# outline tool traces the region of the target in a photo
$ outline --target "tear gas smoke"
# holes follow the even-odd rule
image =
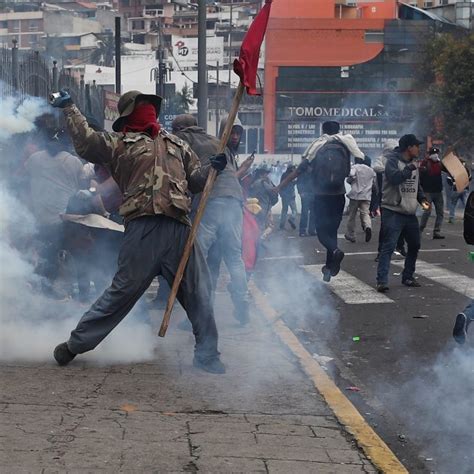
[[[38,362],[53,361],[52,351],[58,343],[66,340],[82,314],[87,308],[72,300],[58,301],[46,298],[41,292],[41,277],[35,273],[35,262],[37,256],[33,250],[36,227],[35,219],[27,207],[29,200],[27,187],[18,187],[15,179],[4,165],[6,161],[19,160],[12,168],[25,172],[20,162],[21,146],[26,135],[35,131],[35,122],[42,114],[51,112],[45,100],[29,97],[20,102],[12,97],[0,101],[2,113],[0,121],[0,163],[2,163],[0,181],[0,259],[2,266],[0,273],[0,361],[14,362],[19,361]],[[148,323],[143,322],[139,311],[135,311],[94,351],[86,355],[83,360],[104,363],[134,362],[152,359],[156,338]],[[11,152],[12,148],[18,151],[14,156]],[[17,134],[23,134],[19,139],[15,142]],[[34,140],[40,140],[39,135],[34,135]],[[41,149],[42,143],[34,143]]]
[[[40,98],[29,97],[20,102],[11,96],[0,101],[0,106],[2,113],[0,116],[0,142],[5,142],[15,134],[31,132],[35,129],[35,120],[42,114],[49,112],[46,101]]]
[[[424,446],[422,455],[427,458],[433,458],[436,464],[437,472],[465,474],[471,473],[474,460],[472,449],[474,438],[472,430],[474,423],[474,411],[472,394],[474,393],[474,348],[448,348],[438,356],[434,364],[430,366],[413,368],[412,373],[417,376],[402,385],[381,387],[386,400],[396,406],[403,400],[404,410],[397,415],[405,421],[409,429],[409,436],[415,442]]]
[[[2,270],[0,274],[0,300],[2,304],[0,315],[0,361],[19,361],[42,362],[52,360],[52,350],[58,343],[67,339],[70,331],[74,328],[82,312],[87,308],[72,301],[60,302],[48,299],[35,290],[40,287],[40,277],[35,274],[31,255],[26,255],[12,246],[11,241],[20,236],[24,239],[29,233],[30,237],[34,228],[34,218],[24,206],[7,192],[2,185],[0,192],[0,259],[2,263]],[[135,362],[152,359],[156,338],[148,323],[136,321],[137,314],[128,317],[96,350],[83,359],[103,363]]]

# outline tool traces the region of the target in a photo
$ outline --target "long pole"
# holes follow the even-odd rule
[[[208,97],[207,78],[206,44],[206,30],[207,4],[206,0],[199,0],[198,9],[198,123],[200,127],[207,131],[207,101]]]
[[[118,15],[115,18],[115,92],[121,95],[121,19]]]
[[[217,173],[215,169],[211,168],[202,194],[199,206],[184,249],[183,254],[176,273],[168,300],[162,323],[159,332],[159,337],[164,337],[168,328],[172,309],[175,301],[178,290],[184,274],[185,269],[191,253],[199,225],[203,215],[208,198],[213,186]],[[221,153],[225,150],[237,113],[244,91],[244,85],[240,82],[235,94],[223,134],[220,141],[219,153]]]

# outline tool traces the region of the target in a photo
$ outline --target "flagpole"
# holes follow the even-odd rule
[[[200,201],[190,232],[184,248],[183,254],[179,263],[178,267],[167,303],[161,326],[158,334],[161,338],[165,336],[169,325],[172,310],[179,287],[181,283],[188,260],[192,251],[198,228],[204,212],[206,204],[215,181],[217,175],[217,171],[211,167]],[[225,151],[240,104],[243,94],[245,88],[241,80],[234,96],[233,101],[222,136],[220,140],[219,153],[223,153]]]

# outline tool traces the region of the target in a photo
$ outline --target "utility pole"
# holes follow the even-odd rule
[[[216,105],[216,130],[215,137],[219,136],[219,128],[220,108],[220,99],[219,95],[220,79],[219,73],[220,74],[219,68],[220,70],[220,64],[218,60],[216,63],[216,95],[215,99]]]
[[[18,90],[19,86],[19,71],[18,50],[18,46],[17,41],[18,40],[14,39],[12,41],[13,45],[12,50],[12,84],[14,89],[14,93],[16,94]]]
[[[158,62],[158,79],[156,82],[156,94],[164,99],[165,99],[165,85],[164,87],[166,76],[165,78],[166,70],[164,61],[165,59],[165,52],[163,46],[163,38],[161,24],[161,20],[158,27],[159,29],[159,34],[158,38],[159,42],[158,47],[156,53],[156,58]]]
[[[198,124],[207,132],[207,102],[208,98],[207,77],[206,46],[206,28],[207,6],[206,0],[199,0],[198,5]]]
[[[231,90],[231,86],[232,64],[232,37],[233,23],[232,25],[233,19],[233,3],[231,3],[230,6],[230,19],[229,26],[228,47],[229,58],[228,65],[228,77],[229,91]]]
[[[118,15],[115,18],[115,92],[121,95],[121,19]]]

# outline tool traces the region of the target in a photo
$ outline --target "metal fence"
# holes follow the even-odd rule
[[[0,99],[14,96],[21,100],[29,96],[41,97],[47,99],[50,93],[64,88],[68,89],[74,101],[84,114],[93,116],[101,125],[104,121],[104,92],[102,87],[85,83],[82,75],[79,80],[70,74],[68,69],[58,68],[56,61],[50,61],[46,59],[37,51],[23,51],[19,50],[15,41],[12,48],[0,47]]]

